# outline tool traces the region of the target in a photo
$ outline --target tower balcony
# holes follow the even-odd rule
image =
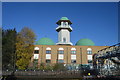
[[[74,45],[70,42],[65,42],[67,43],[63,42],[59,42],[55,44],[58,45]]]
[[[71,32],[73,29],[72,30],[71,26],[67,25],[65,26],[61,26],[61,25],[57,27],[56,30],[58,32],[62,29],[67,29]]]

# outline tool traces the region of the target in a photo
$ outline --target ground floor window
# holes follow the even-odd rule
[[[64,63],[64,60],[58,60],[58,63]]]
[[[46,63],[51,63],[51,60],[46,60]]]
[[[92,63],[92,60],[88,60],[88,63]]]
[[[76,63],[76,60],[71,60],[71,63]]]

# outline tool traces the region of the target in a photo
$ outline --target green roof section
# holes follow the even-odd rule
[[[59,20],[69,20],[67,17],[63,17]]]
[[[94,46],[95,44],[92,40],[88,39],[81,39],[78,41],[77,42],[75,45],[82,46]]]
[[[49,38],[42,38],[35,43],[37,45],[55,45],[55,43]]]

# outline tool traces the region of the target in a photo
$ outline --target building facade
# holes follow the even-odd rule
[[[72,44],[70,40],[70,32],[72,31],[71,24],[72,24],[70,20],[66,17],[63,17],[57,22],[58,26],[56,29],[56,30],[58,33],[58,42],[55,44],[51,39],[47,38],[42,38],[36,42],[36,45],[35,45],[33,57],[32,57],[31,61],[32,63],[34,59],[37,60],[38,64],[38,66],[42,63],[52,64],[59,63],[63,63],[64,65],[68,65],[74,67],[76,68],[74,69],[77,69],[79,65],[92,65],[93,60],[92,57],[94,54],[95,53],[101,49],[108,47],[106,46],[95,46],[94,42],[92,40],[88,39],[81,39],[77,41],[75,45]]]

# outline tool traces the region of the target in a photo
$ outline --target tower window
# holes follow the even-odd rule
[[[66,38],[63,38],[63,42],[66,42]]]
[[[63,25],[66,26],[67,25],[66,22],[63,22]]]

